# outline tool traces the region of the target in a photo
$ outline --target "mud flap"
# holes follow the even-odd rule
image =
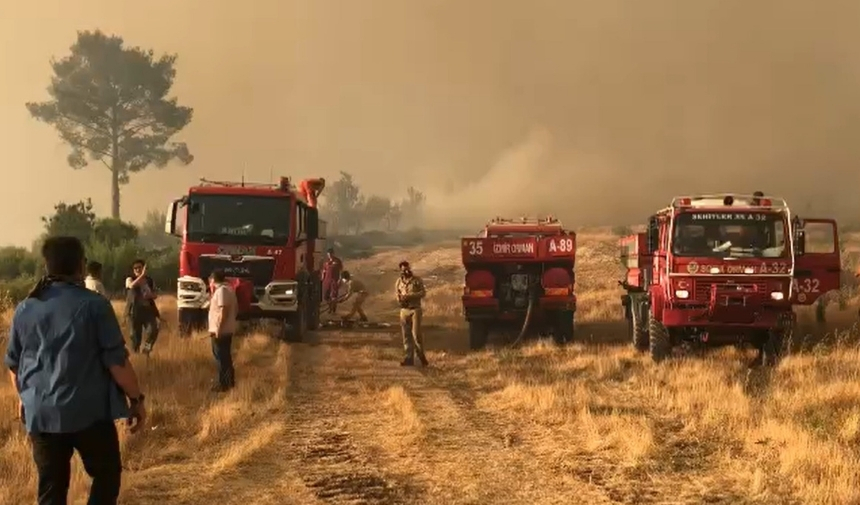
[[[831,219],[805,219],[797,240],[797,246],[794,277],[792,281],[792,303],[799,305],[812,305],[822,296],[831,291],[838,291],[841,286],[841,263],[838,232],[836,221]]]

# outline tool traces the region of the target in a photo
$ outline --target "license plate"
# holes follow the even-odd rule
[[[511,277],[511,284],[513,289],[522,291],[528,288],[528,274],[513,274]]]

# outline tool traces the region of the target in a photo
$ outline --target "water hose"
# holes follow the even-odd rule
[[[518,346],[520,342],[525,335],[529,326],[532,316],[535,303],[537,295],[534,289],[529,297],[529,302],[527,307],[524,321],[521,329],[517,337],[510,345],[511,348]]]

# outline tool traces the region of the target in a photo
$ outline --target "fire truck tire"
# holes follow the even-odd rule
[[[293,314],[284,319],[283,337],[286,342],[295,343],[300,343],[304,340],[308,327],[308,320],[306,306],[303,307],[300,303],[300,308]]]
[[[479,350],[484,348],[487,344],[489,333],[489,328],[486,321],[478,320],[471,320],[469,323],[469,345],[471,350]]]
[[[644,319],[640,311],[635,309],[631,311],[630,325],[631,323],[630,334],[635,351],[644,352],[648,351],[650,346],[649,335],[649,326],[641,319]]]
[[[786,319],[776,328],[770,330],[766,339],[761,348],[761,364],[767,367],[772,367],[778,364],[785,351],[786,346],[793,337],[793,329],[794,325],[792,320]]]
[[[555,313],[553,328],[553,336],[554,342],[558,345],[565,345],[572,342],[574,337],[574,312],[570,310],[563,310]]]
[[[649,318],[649,348],[651,357],[654,362],[661,362],[671,355],[672,348],[672,344],[670,335],[666,327],[658,320],[653,318]]]
[[[316,278],[312,279],[311,287],[310,300],[313,300],[310,304],[308,322],[308,329],[311,331],[315,331],[320,328],[321,294],[322,290],[320,281]]]
[[[188,337],[196,331],[202,330],[205,326],[205,312],[201,309],[189,309],[178,309],[178,313],[179,333],[181,337]]]

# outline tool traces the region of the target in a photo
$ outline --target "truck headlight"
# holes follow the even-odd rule
[[[203,292],[204,287],[201,283],[190,281],[179,281],[179,289],[181,290],[199,292]]]
[[[677,290],[676,289],[675,294],[676,297],[681,299],[685,299],[689,298],[689,291],[687,290]]]
[[[285,286],[274,286],[269,289],[269,295],[274,296],[292,296],[294,293],[294,288]]]
[[[771,298],[776,301],[782,301],[784,298],[784,293],[779,291],[775,291],[770,293]]]

